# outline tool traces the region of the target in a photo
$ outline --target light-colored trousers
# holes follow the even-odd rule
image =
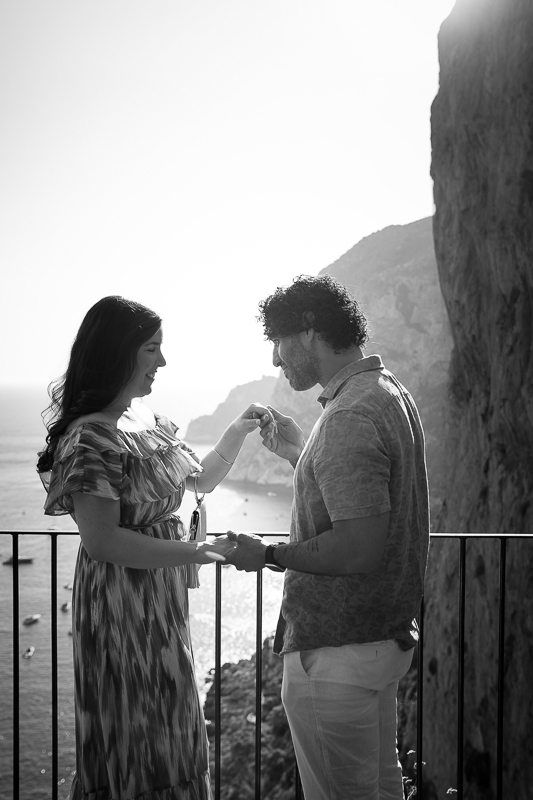
[[[397,728],[396,701],[398,680],[407,673],[414,650],[402,651],[394,640],[292,652],[284,655],[282,698],[289,722],[304,793],[305,800],[403,800],[402,776],[397,751]]]

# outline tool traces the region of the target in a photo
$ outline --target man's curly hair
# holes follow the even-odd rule
[[[363,346],[368,339],[366,318],[354,297],[347,288],[328,275],[315,277],[303,275],[295,278],[291,286],[277,288],[275,292],[259,304],[260,315],[257,319],[263,323],[265,336],[269,340],[292,336],[309,329],[313,328],[328,345],[336,351],[343,350],[355,345]]]

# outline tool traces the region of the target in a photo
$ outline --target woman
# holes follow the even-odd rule
[[[163,366],[161,318],[142,305],[115,296],[103,298],[89,310],[74,341],[67,372],[52,394],[53,423],[48,426],[47,447],[39,456],[38,469],[48,494],[44,513],[51,515],[71,514],[79,527],[81,541],[73,588],[73,626],[77,755],[77,769],[71,792],[71,800],[202,800],[210,797],[206,732],[197,690],[189,632],[186,575],[190,567],[222,559],[235,546],[225,538],[212,543],[186,541],[186,531],[176,512],[186,488],[209,493],[227,474],[249,432],[260,426],[266,408],[252,405],[228,427],[217,445],[200,463],[178,437],[176,425],[132,400],[149,394],[158,369]]]

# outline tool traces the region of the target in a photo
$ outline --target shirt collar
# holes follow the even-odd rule
[[[345,382],[351,377],[356,374],[371,370],[382,369],[384,365],[379,355],[371,355],[358,360],[346,366],[337,372],[324,388],[317,400],[325,408],[327,401],[333,399]]]

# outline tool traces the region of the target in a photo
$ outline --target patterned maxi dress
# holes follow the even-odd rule
[[[134,569],[92,560],[80,545],[73,587],[73,629],[77,766],[70,800],[207,800],[210,796],[207,737],[196,684],[189,628],[186,568]],[[177,427],[164,417],[157,417],[156,428],[128,433],[105,423],[86,423],[66,433],[59,441],[53,469],[43,480],[48,492],[45,513],[53,516],[73,512],[71,496],[75,491],[120,500],[121,526],[139,530],[145,535],[162,539],[183,539],[186,531],[178,516],[170,516],[180,507],[186,476],[198,473],[198,464],[176,436]]]

